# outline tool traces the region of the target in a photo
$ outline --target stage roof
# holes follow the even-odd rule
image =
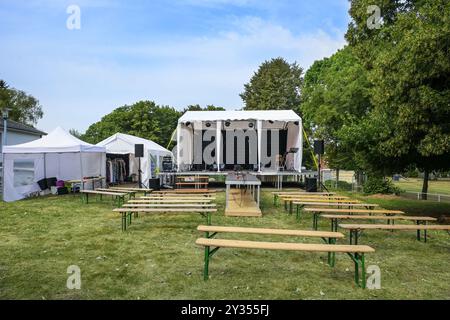
[[[250,120],[273,121],[279,121],[288,122],[301,121],[301,118],[294,111],[290,110],[267,110],[263,111],[189,111],[184,114],[178,121],[178,123],[182,123],[200,121],[228,121]]]

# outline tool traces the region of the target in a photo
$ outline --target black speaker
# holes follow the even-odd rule
[[[164,158],[163,156],[162,167],[163,172],[169,172],[173,171],[173,162],[172,157],[169,156],[165,156]]]
[[[305,188],[307,192],[317,192],[317,178],[306,178],[305,181]]]
[[[314,140],[314,153],[317,154],[323,155],[324,153],[324,141],[322,140]]]
[[[160,180],[159,178],[155,178],[153,179],[149,179],[149,188],[155,190],[160,190]]]
[[[144,145],[142,144],[135,144],[135,156],[136,158],[140,158],[144,157]]]

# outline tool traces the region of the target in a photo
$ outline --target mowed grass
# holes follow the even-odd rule
[[[403,179],[400,181],[393,183],[402,189],[402,190],[412,192],[421,192],[422,190],[423,180],[415,178],[408,178],[407,180]],[[450,179],[446,180],[429,180],[429,186],[428,193],[446,194],[450,196]]]
[[[376,252],[366,256],[367,265],[378,265],[381,270],[381,290],[364,290],[355,287],[353,280],[353,264],[346,254],[338,254],[335,268],[328,267],[326,253],[314,253],[256,250],[220,249],[210,262],[210,281],[203,281],[203,250],[195,245],[195,240],[202,235],[195,228],[205,220],[199,215],[174,215],[142,216],[134,222],[126,233],[121,231],[119,215],[112,213],[113,204],[108,201],[82,204],[78,196],[53,196],[0,205],[0,299],[450,299],[450,236],[445,232],[429,232],[429,243],[415,241],[415,232],[395,232],[373,231],[363,234],[360,241],[375,248]],[[272,194],[267,190],[262,195],[263,218],[232,218],[223,216],[224,192],[218,193],[217,200],[219,211],[213,218],[213,224],[280,228],[311,229],[313,219],[305,214],[300,222],[284,212],[283,206],[274,207]],[[391,209],[403,209],[412,214],[449,214],[450,205],[397,199],[364,198],[364,200],[382,203],[384,207]],[[310,239],[267,236],[223,234],[219,237],[269,241],[310,242],[321,243],[320,239]],[[81,290],[70,290],[66,288],[67,268],[72,265],[80,266],[82,282]],[[320,229],[329,230],[329,223],[321,218]],[[347,244],[347,236],[341,243]]]

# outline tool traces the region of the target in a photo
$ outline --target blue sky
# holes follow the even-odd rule
[[[67,129],[74,128],[81,131],[117,107],[144,99],[153,100],[158,104],[171,106],[181,109],[190,104],[214,104],[231,110],[242,108],[243,104],[239,96],[245,84],[263,61],[280,56],[291,62],[296,61],[306,69],[316,60],[330,55],[345,45],[344,34],[349,21],[347,0],[166,0],[120,0],[0,0],[0,77],[12,86],[25,91],[39,99],[44,108],[44,118],[38,122],[38,128],[48,131],[59,125]],[[73,4],[81,8],[81,30],[70,30],[66,28],[67,7]]]

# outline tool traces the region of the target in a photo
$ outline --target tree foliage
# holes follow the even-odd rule
[[[327,162],[331,168],[339,169],[356,170],[362,166],[355,161],[355,153],[353,148],[349,148],[341,133],[347,126],[360,121],[372,108],[369,91],[370,85],[367,79],[367,74],[354,55],[350,47],[346,47],[330,57],[315,62],[306,73],[302,90],[302,101],[301,111],[304,118],[305,127],[317,138],[324,139],[327,147]]]
[[[116,133],[124,133],[140,137],[151,140],[166,148],[177,125],[178,120],[186,111],[226,110],[213,105],[209,105],[203,108],[199,105],[193,105],[189,106],[182,111],[179,111],[172,107],[168,106],[160,106],[152,101],[140,101],[131,105],[126,105],[118,108],[104,117],[98,122],[91,125],[81,137],[82,140],[95,144],[103,140]]]
[[[151,140],[163,146],[167,145],[173,132],[176,127],[177,121],[181,113],[170,106],[158,106],[152,101],[141,101],[129,106],[127,105],[118,108],[109,114],[105,116],[98,122],[90,126],[82,136],[82,139],[91,143],[97,143],[116,133],[123,133],[133,135]]]
[[[350,13],[353,19],[347,34],[347,38],[353,47],[359,59],[368,71],[368,77],[371,83],[371,100],[374,108],[370,115],[370,120],[362,123],[363,127],[378,125],[373,131],[377,136],[378,140],[376,147],[380,153],[392,157],[405,168],[414,165],[427,172],[437,169],[448,169],[450,165],[450,17],[450,2],[446,0],[421,0],[387,1],[360,0],[352,2]],[[379,5],[382,11],[383,23],[381,29],[369,30],[366,24],[367,6],[374,3]]]
[[[9,118],[22,123],[31,125],[36,124],[38,120],[42,118],[43,114],[42,107],[37,99],[23,91],[13,88],[9,87],[4,80],[0,80],[0,110],[4,110],[6,108],[10,108],[9,114]]]
[[[269,61],[265,61],[251,79],[249,83],[245,84],[244,88],[244,92],[240,94],[245,104],[245,110],[274,110],[274,109],[299,111],[300,103],[300,90],[302,83],[302,79],[303,69],[295,63],[290,64],[282,58],[277,58]]]

